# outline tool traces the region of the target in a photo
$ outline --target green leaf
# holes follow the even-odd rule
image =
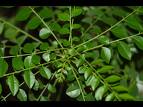
[[[106,86],[102,86],[98,88],[95,93],[95,97],[97,101],[102,100],[103,96],[106,92],[107,91],[107,87]]]
[[[82,67],[79,67],[78,71],[80,74],[84,74],[84,73],[88,67],[84,66],[80,66]]]
[[[106,36],[100,36],[98,39],[101,44],[108,44],[109,42],[109,38]]]
[[[4,29],[4,23],[0,22],[0,33],[1,35]]]
[[[59,20],[64,21],[69,21],[70,19],[70,18],[69,14],[65,13],[59,13],[58,16]]]
[[[128,26],[133,29],[138,31],[141,32],[143,31],[143,27],[141,23],[141,20],[137,17],[139,16],[132,15],[125,20]]]
[[[50,54],[48,53],[44,53],[42,56],[43,59],[47,62],[51,61],[50,60]]]
[[[113,83],[118,81],[122,78],[116,75],[112,75],[108,77],[105,79],[105,80],[110,83]]]
[[[134,38],[133,36],[133,40],[135,44],[136,44],[139,49],[143,50],[143,37],[139,36],[135,36]]]
[[[34,45],[31,43],[25,43],[23,49],[24,53],[32,53],[34,49]]]
[[[118,38],[123,38],[128,36],[127,29],[122,25],[124,24],[121,24],[117,26],[110,31],[115,35],[113,36],[116,36]]]
[[[36,80],[35,79],[35,83],[33,87],[33,90],[38,91],[40,85],[38,81]]]
[[[42,42],[40,46],[40,50],[48,50],[49,46],[50,45],[46,42]]]
[[[19,89],[19,91],[17,95],[17,98],[21,101],[27,101],[27,96],[26,92],[22,89]]]
[[[47,67],[42,67],[40,70],[40,72],[41,76],[47,79],[50,79],[52,75],[50,69],[46,68]]]
[[[92,73],[92,69],[88,67],[85,71],[84,74],[84,78],[87,79]]]
[[[31,30],[33,30],[37,28],[41,23],[40,19],[36,16],[34,17],[27,23],[26,27]]]
[[[28,68],[33,67],[34,64],[32,62],[32,56],[27,56],[24,60],[24,64],[25,68]]]
[[[42,28],[39,33],[39,37],[42,39],[47,39],[50,35],[51,31],[50,30],[46,28]]]
[[[30,15],[32,11],[31,12],[30,8],[26,7],[21,7],[16,15],[15,19],[18,21],[23,21],[27,19],[28,19],[28,18]]]
[[[78,29],[82,26],[79,24],[73,24],[72,27],[74,29]]]
[[[121,85],[116,86],[112,87],[115,91],[120,92],[128,92],[128,89],[125,87]]]
[[[71,12],[72,16],[73,17],[78,16],[82,13],[82,9],[80,8],[73,8]]]
[[[101,57],[106,61],[104,62],[109,63],[111,58],[111,52],[109,48],[103,47],[102,48],[101,53]]]
[[[105,99],[105,101],[112,101],[114,99],[114,95],[115,94],[111,93],[107,95]]]
[[[61,30],[61,26],[56,22],[52,23],[49,24],[51,30],[54,31],[60,32],[59,31],[60,28]]]
[[[2,86],[0,82],[0,96],[2,92]]]
[[[131,56],[132,56],[130,48],[125,42],[121,41],[120,41],[118,45],[118,50],[121,56],[126,59],[129,60],[131,60]]]
[[[12,65],[15,70],[20,70],[24,68],[24,64],[21,57],[14,57],[16,58],[12,58]]]
[[[66,93],[69,97],[74,98],[78,97],[80,95],[80,91],[79,87],[73,84],[71,84],[66,91]]]
[[[15,76],[13,75],[12,75],[8,77],[7,82],[7,83],[12,94],[14,97],[17,93],[19,88],[19,82]]]
[[[17,45],[13,46],[12,46],[9,52],[11,56],[12,55],[18,55],[20,47]]]
[[[32,88],[35,82],[35,77],[33,73],[31,72],[33,71],[28,70],[24,72],[24,80],[30,89],[31,88]]]
[[[115,67],[108,65],[106,65],[96,71],[99,73],[106,73],[113,69]]]
[[[17,30],[12,28],[10,28],[6,29],[6,31],[4,32],[4,36],[8,39],[11,40],[15,40],[18,33],[18,31]]]
[[[32,63],[35,64],[40,64],[41,57],[37,55],[33,55],[32,58]]]
[[[60,34],[66,35],[64,34],[69,34],[69,32],[70,32],[68,28],[63,27],[63,29],[62,27],[59,31]]]
[[[100,82],[99,79],[95,78],[96,77],[92,75],[87,79],[86,84],[87,86],[91,86],[92,90],[94,91],[96,89]]]
[[[0,58],[0,77],[1,77],[6,73],[8,69],[8,65],[6,61],[4,59]]]
[[[51,8],[45,7],[39,12],[39,14],[42,19],[47,18],[51,18],[53,16],[53,12],[52,12]]]
[[[135,98],[127,93],[121,93],[123,94],[119,94],[119,97],[124,100],[135,100]]]
[[[21,36],[16,39],[16,43],[19,45],[20,45],[25,41],[26,37],[27,36],[23,35]]]
[[[56,93],[56,87],[53,85],[49,84],[48,87],[48,91],[52,93]]]

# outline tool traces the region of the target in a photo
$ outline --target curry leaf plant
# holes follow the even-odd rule
[[[71,101],[132,101],[143,100],[138,88],[138,77],[141,81],[143,62],[142,52],[143,48],[143,39],[142,35],[143,29],[143,23],[142,19],[143,11],[143,7],[139,6],[112,7],[104,6],[82,6],[84,7],[76,6],[20,6],[18,7],[12,6],[8,8],[4,7],[0,7],[0,101],[64,101],[66,100]]]

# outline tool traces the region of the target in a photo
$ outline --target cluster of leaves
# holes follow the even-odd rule
[[[85,101],[97,101],[101,100],[108,101],[115,101],[140,100],[137,90],[136,83],[136,63],[133,56],[143,50],[143,39],[142,35],[143,27],[141,17],[143,13],[143,7],[99,7],[79,7],[71,6],[53,7],[43,6],[45,7],[36,6],[34,7],[1,7],[0,9],[6,14],[13,13],[9,17],[5,17],[2,13],[0,19],[0,95],[1,101],[13,100],[28,101],[56,101],[68,99],[70,100]]]

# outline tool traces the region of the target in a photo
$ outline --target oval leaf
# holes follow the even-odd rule
[[[80,90],[76,85],[75,87],[72,83],[72,85],[70,85],[66,92],[66,94],[72,98],[75,98],[79,96],[80,94]]]
[[[12,75],[8,77],[7,82],[7,83],[12,94],[14,97],[17,93],[19,88],[19,83],[17,79],[14,75]]]
[[[32,88],[35,82],[35,77],[33,73],[31,72],[33,71],[27,70],[29,71],[25,71],[24,74],[24,80],[30,89],[31,88]]]
[[[59,19],[63,21],[69,21],[70,19],[70,18],[69,14],[65,13],[59,13],[58,16]]]
[[[51,73],[50,69],[46,68],[47,67],[42,67],[40,70],[40,72],[41,76],[47,79],[50,79],[52,74]]]
[[[105,80],[110,83],[113,83],[118,81],[122,78],[116,75],[112,75],[108,77],[105,79]]]
[[[27,96],[26,92],[22,89],[19,89],[19,91],[17,95],[17,98],[21,101],[27,101]]]
[[[4,59],[0,58],[0,77],[1,77],[6,73],[8,69],[8,65],[6,61]]]
[[[121,41],[120,41],[118,45],[118,50],[121,56],[126,59],[129,60],[131,60],[131,56],[132,56],[130,48],[125,42]]]
[[[102,100],[103,95],[104,95],[107,90],[107,87],[106,86],[103,86],[99,87],[95,93],[95,97],[97,101],[100,100]]]
[[[50,60],[50,54],[48,53],[44,53],[42,56],[43,59],[47,62],[51,61]]]
[[[14,57],[16,58],[12,58],[12,65],[15,70],[20,70],[24,68],[24,64],[21,58],[22,57]]]
[[[105,101],[112,101],[114,97],[114,95],[115,94],[111,93],[107,95],[105,99]]]
[[[103,47],[102,48],[101,53],[101,57],[106,61],[104,62],[109,63],[111,58],[111,52],[109,48]]]
[[[42,28],[39,33],[39,37],[42,39],[47,39],[50,35],[51,31],[50,30],[46,28]]]
[[[134,38],[133,36],[133,40],[135,44],[136,44],[139,49],[143,50],[143,37],[139,36],[135,36]]]

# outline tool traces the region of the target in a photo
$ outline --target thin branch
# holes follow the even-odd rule
[[[1,21],[15,29],[22,33],[26,36],[27,36],[32,39],[40,43],[42,43],[42,41],[41,41],[28,33],[21,29],[12,24],[1,18],[0,17],[0,21]]]
[[[61,43],[60,43],[56,36],[53,32],[45,22],[39,15],[40,14],[36,14],[38,13],[30,6],[29,7],[32,11],[40,20],[44,25],[51,33],[58,43],[63,49],[63,47]]]
[[[123,18],[115,24],[106,30],[95,37],[94,37],[91,39],[78,45],[72,48],[77,48],[83,45],[85,45],[85,44],[90,42],[96,39],[109,31],[115,27],[119,24],[130,16],[137,11],[140,7],[136,9],[125,17]]]

